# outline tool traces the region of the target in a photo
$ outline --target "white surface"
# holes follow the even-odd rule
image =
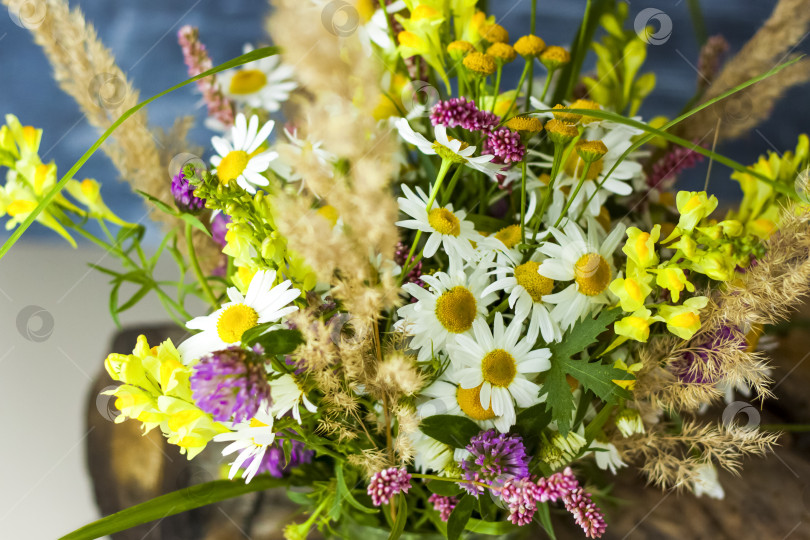
[[[0,262],[0,422],[2,429],[0,453],[0,537],[6,539],[54,539],[99,517],[85,464],[85,407],[92,380],[103,368],[103,361],[115,328],[108,311],[109,288],[107,277],[87,267],[88,261],[117,269],[117,261],[92,246],[73,250],[65,244],[22,244],[14,247]],[[153,324],[169,320],[157,298],[151,293],[131,310],[122,314],[121,325],[143,323]],[[20,311],[31,305],[41,307],[54,318],[52,332],[48,337],[39,316],[31,318],[28,332],[34,336],[41,333],[41,338],[28,339],[17,328]],[[167,256],[159,266],[159,276],[176,280],[176,266]],[[201,314],[201,304],[195,304],[191,315]]]

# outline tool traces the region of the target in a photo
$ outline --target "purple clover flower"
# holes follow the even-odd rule
[[[194,402],[203,410],[212,415],[214,420],[222,422],[231,420],[236,423],[248,420],[254,417],[262,402],[270,403],[271,395],[264,364],[258,352],[247,351],[237,346],[232,347],[203,356],[194,367],[190,379]]]
[[[487,430],[472,438],[465,449],[472,455],[460,463],[466,480],[485,483],[490,485],[510,479],[521,479],[529,476],[528,464],[531,458],[526,453],[521,436],[499,433],[495,430]],[[483,492],[484,488],[474,484],[461,484],[469,493],[476,496]]]
[[[231,222],[230,216],[219,212],[213,219],[210,226],[212,237],[215,242],[221,246],[226,246],[227,242],[225,238],[227,231],[227,224]]]
[[[176,205],[181,211],[192,214],[197,214],[205,208],[205,200],[194,195],[195,187],[188,182],[182,170],[172,178],[171,187],[171,191]]]

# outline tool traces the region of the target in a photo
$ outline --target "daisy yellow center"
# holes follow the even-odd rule
[[[217,168],[217,172],[220,182],[225,185],[228,185],[230,181],[234,180],[240,176],[247,166],[249,158],[248,154],[242,150],[235,150],[228,153],[221,161]]]
[[[436,301],[435,313],[438,320],[444,328],[453,333],[463,333],[470,329],[477,313],[477,303],[475,298],[471,292],[466,288],[462,286],[456,286],[442,294]]]
[[[510,225],[499,230],[494,236],[499,240],[506,245],[507,248],[511,249],[521,241],[521,230],[519,225]]]
[[[509,353],[502,349],[495,349],[487,354],[482,361],[482,373],[484,380],[495,386],[504,387],[509,386],[514,379],[517,373],[517,367],[514,357]]]
[[[252,308],[244,304],[238,303],[230,306],[223,311],[219,317],[216,327],[218,335],[225,343],[235,343],[240,341],[243,333],[251,328],[255,327],[258,322],[258,313]]]
[[[538,273],[539,263],[530,261],[515,267],[515,276],[517,283],[525,289],[529,294],[534,302],[541,302],[543,296],[550,294],[553,288],[554,281]]]
[[[458,154],[451,149],[436,141],[435,140],[432,147],[439,157],[450,162],[460,164],[466,162],[466,158]],[[461,140],[459,151],[466,149],[470,145]],[[447,137],[449,141],[453,141],[457,139],[451,137]]]
[[[456,397],[459,406],[466,415],[475,420],[482,421],[492,419],[496,416],[491,407],[484,409],[481,404],[480,397],[480,393],[483,383],[475,388],[466,389],[458,386]]]
[[[267,81],[267,77],[262,71],[253,69],[238,70],[230,81],[229,90],[230,94],[238,94],[242,95],[255,93],[266,85]]]
[[[433,208],[428,214],[428,221],[431,227],[442,235],[448,235],[458,237],[460,233],[460,221],[452,212],[445,208]]]
[[[585,163],[575,152],[571,152],[566,162],[564,169],[567,175],[579,179],[584,171],[585,167]],[[600,158],[593,162],[588,169],[586,179],[591,180],[596,180],[604,169],[604,162],[603,158]]]
[[[608,286],[611,280],[611,272],[609,264],[602,256],[597,253],[589,253],[582,256],[575,264],[575,279],[581,293],[588,296],[595,296],[603,292]]]

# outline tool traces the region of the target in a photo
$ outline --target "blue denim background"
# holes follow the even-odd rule
[[[240,54],[243,43],[267,41],[262,24],[268,6],[263,0],[142,0],[127,2],[104,0],[78,0],[70,3],[80,7],[144,99],[186,78],[186,71],[176,39],[177,28],[185,24],[196,25],[216,64]],[[0,89],[0,113],[14,112],[23,123],[45,128],[41,152],[45,160],[54,160],[63,172],[97,139],[97,132],[87,124],[74,101],[63,93],[52,79],[48,62],[26,29],[16,26],[8,14],[0,12],[0,64],[3,80]],[[665,44],[649,47],[646,71],[654,70],[658,78],[657,88],[647,100],[641,112],[646,119],[656,115],[676,115],[695,89],[698,46],[685,0],[651,1],[634,0],[630,6],[629,23],[643,9],[653,6],[665,12],[673,21],[673,34]],[[745,164],[771,147],[783,151],[792,148],[810,117],[805,88],[794,89],[774,110],[772,118],[749,136],[719,149]],[[731,44],[731,53],[736,52],[771,13],[776,0],[704,0],[703,7],[709,34],[723,34]],[[93,177],[103,182],[104,200],[126,220],[138,221],[143,215],[143,205],[125,183],[117,182],[117,173],[104,154],[99,151],[80,171],[78,177]],[[569,45],[584,9],[585,0],[539,0],[537,31],[549,44]],[[192,135],[193,142],[208,148],[209,131],[200,126],[205,115],[192,84],[151,104],[148,113],[152,125],[170,126],[176,116],[196,113],[200,123]],[[490,0],[489,9],[515,38],[527,32],[530,0]],[[711,189],[725,198],[734,197],[738,193],[724,166],[713,169]],[[701,186],[705,176],[705,162],[681,181],[684,186]],[[56,235],[41,227],[32,227],[26,234],[27,240],[42,239],[59,241]],[[507,73],[516,82],[520,68],[516,62]],[[592,55],[585,67],[594,65]]]

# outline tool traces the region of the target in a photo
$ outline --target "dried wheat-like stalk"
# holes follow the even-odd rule
[[[810,27],[810,11],[807,0],[780,0],[769,18],[733,59],[728,61],[720,73],[704,94],[703,103],[763,73],[792,58],[791,52],[804,38]],[[769,116],[775,103],[791,88],[810,81],[810,60],[802,60],[794,65],[769,78],[754,85],[694,115],[684,122],[679,130],[679,135],[689,140],[702,139],[710,134],[721,121],[719,140],[730,140],[746,134]]]
[[[687,419],[676,433],[671,426],[662,423],[647,429],[647,433],[628,439],[617,439],[614,443],[625,458],[642,463],[641,469],[650,483],[662,488],[691,489],[693,480],[696,476],[698,468],[707,463],[713,463],[735,474],[740,472],[743,458],[748,455],[762,455],[770,451],[777,442],[779,434],[761,432],[755,429],[733,425],[700,424]]]

